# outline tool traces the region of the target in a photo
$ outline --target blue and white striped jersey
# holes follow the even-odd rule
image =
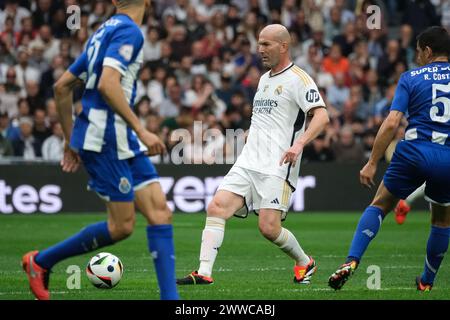
[[[76,150],[87,150],[97,152],[109,152],[119,160],[131,158],[143,152],[146,148],[138,139],[136,135],[121,117],[112,110],[105,101],[97,88],[104,66],[112,67],[120,72],[122,76],[121,81],[122,87],[130,107],[133,106],[136,93],[136,80],[137,74],[143,61],[143,54],[142,49],[144,39],[138,26],[129,16],[122,14],[116,14],[103,24],[99,28],[89,39],[85,50],[75,62],[70,66],[69,71],[85,82],[85,89],[82,99],[82,112],[76,117],[71,139],[71,147]]]
[[[405,140],[424,140],[443,145],[450,146],[450,64],[446,62],[434,62],[427,65],[403,73],[398,83],[394,99],[392,103],[391,110],[396,110],[408,114],[408,126],[405,135]]]

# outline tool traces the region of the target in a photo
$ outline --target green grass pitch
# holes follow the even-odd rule
[[[312,299],[450,299],[450,261],[448,257],[443,261],[433,289],[430,293],[416,292],[414,284],[415,277],[422,271],[429,228],[429,214],[421,212],[411,212],[404,225],[398,226],[391,215],[386,218],[380,232],[369,248],[357,272],[341,291],[336,292],[327,287],[327,278],[345,258],[356,225],[360,215],[356,213],[315,213],[289,214],[283,225],[294,233],[307,253],[313,255],[318,264],[318,271],[309,286],[293,284],[293,262],[278,249],[259,234],[257,227],[257,218],[252,214],[246,219],[233,218],[227,222],[225,239],[216,262],[213,276],[216,282],[210,286],[185,286],[179,288],[181,297],[188,300],[253,299],[295,300]],[[97,289],[89,283],[84,270],[87,262],[94,252],[65,260],[54,267],[50,280],[52,299],[158,299],[159,295],[153,264],[148,253],[144,219],[139,215],[134,233],[130,238],[113,246],[97,250],[110,252],[120,257],[124,265],[124,275],[118,286],[110,290]],[[20,259],[23,253],[32,249],[40,249],[55,243],[78,231],[87,224],[103,220],[105,215],[67,214],[52,215],[0,215],[0,251],[1,255],[0,274],[0,299],[32,299],[26,278],[20,267]],[[205,218],[204,214],[178,214],[174,216],[176,256],[176,272],[178,277],[185,275],[198,267],[199,246]],[[381,271],[381,290],[369,290],[366,285],[369,275],[366,268],[371,265],[378,265]],[[81,288],[69,290],[66,285],[69,275],[66,271],[69,265],[78,265],[81,269]]]

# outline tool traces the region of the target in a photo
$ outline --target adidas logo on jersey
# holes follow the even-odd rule
[[[273,204],[279,204],[279,202],[278,198],[276,198],[270,202]]]

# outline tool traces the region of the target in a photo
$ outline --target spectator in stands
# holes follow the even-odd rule
[[[330,86],[327,92],[327,97],[329,101],[337,110],[341,112],[344,107],[344,103],[348,100],[350,92],[349,88],[345,84],[345,74],[341,72],[337,72],[334,76],[334,84]]]
[[[231,104],[231,98],[233,94],[236,89],[233,84],[231,75],[227,73],[223,73],[221,76],[221,85],[217,88],[215,92],[219,99],[220,99],[224,102],[227,107]]]
[[[364,119],[359,118],[357,115],[357,108],[356,103],[352,99],[348,99],[344,104],[344,108],[343,108],[342,112],[337,119],[341,127],[347,126],[352,128],[352,133],[361,134],[364,132]]]
[[[5,139],[11,141],[10,136],[11,138],[11,132],[10,134],[11,128],[10,119],[7,112],[3,111],[0,111],[0,135]]]
[[[378,76],[377,72],[373,69],[369,69],[365,74],[365,82],[362,88],[363,90],[363,99],[367,102],[369,110],[372,110],[372,115],[376,114],[376,104],[383,98],[381,92],[380,88],[378,84]]]
[[[14,0],[5,0],[4,3],[5,3],[5,7],[3,11],[0,11],[0,31],[3,31],[7,17],[13,17],[14,21],[14,31],[19,32],[21,28],[21,22],[23,18],[28,17],[32,14],[25,8],[18,5],[18,1]]]
[[[373,147],[376,135],[378,130],[373,129],[369,129],[364,132],[363,139],[364,159],[364,161],[368,161],[369,158]]]
[[[143,48],[144,60],[147,61],[155,61],[160,59],[161,57],[161,45],[160,36],[158,30],[154,27],[150,27],[147,31],[146,40],[144,43]]]
[[[333,152],[330,147],[330,137],[325,133],[323,133],[317,137],[313,140],[311,144],[307,145],[304,149],[302,156],[302,161],[306,163],[306,162],[327,161],[325,162],[332,161],[335,159]]]
[[[40,85],[40,93],[44,99],[47,99],[53,97],[53,90],[52,86],[47,85],[50,83],[54,83],[62,74],[65,70],[63,57],[57,54],[52,60],[50,68],[49,68],[42,73]]]
[[[40,82],[40,71],[37,69],[29,65],[29,60],[30,56],[29,53],[29,49],[25,47],[19,47],[17,56],[18,58],[18,63],[14,66],[16,73],[16,84],[24,90],[28,81],[36,82]]]
[[[401,50],[406,54],[405,58],[408,68],[412,68],[416,65],[414,63],[415,57],[415,44],[415,39],[412,37],[414,36],[412,27],[411,26],[407,24],[403,24],[400,28],[400,35],[399,39]]]
[[[59,117],[56,105],[55,99],[53,98],[49,98],[46,102],[46,121],[51,124],[59,121]]]
[[[64,144],[64,137],[61,124],[59,123],[52,123],[52,135],[45,140],[42,145],[42,156],[44,160],[51,161],[59,161],[63,158]]]
[[[402,23],[411,25],[414,32],[414,38],[423,30],[430,26],[435,25],[439,25],[440,21],[436,13],[436,10],[430,0],[406,0],[405,10]]]
[[[33,23],[34,28],[39,29],[41,26],[45,24],[50,25],[52,24],[52,18],[54,11],[54,6],[52,9],[52,1],[50,0],[37,0],[37,5],[36,9],[33,13],[32,15]]]
[[[172,118],[178,116],[183,105],[182,100],[181,89],[179,84],[175,84],[169,88],[168,97],[163,100],[159,108],[159,116],[167,118]]]
[[[380,77],[380,80],[383,85],[387,85],[389,83],[389,79],[393,74],[395,70],[395,66],[397,62],[401,61],[405,62],[405,53],[401,49],[399,42],[395,38],[388,41],[384,55],[379,59],[378,66],[377,70]]]
[[[350,65],[348,59],[342,55],[342,51],[341,46],[337,43],[333,43],[330,49],[330,54],[323,59],[323,69],[327,72],[331,73],[334,76],[337,72],[343,73],[346,77],[348,74]]]
[[[157,0],[146,14],[146,23],[141,27],[146,39],[144,43],[144,64],[139,72],[136,99],[141,121],[149,121],[154,131],[161,124],[160,134],[168,144],[172,128],[189,127],[192,120],[203,121],[208,128],[233,129],[249,128],[256,80],[264,71],[257,51],[257,33],[264,24],[279,22],[288,26],[292,37],[291,52],[295,62],[315,79],[326,101],[332,120],[332,129],[336,138],[342,127],[351,127],[354,135],[368,145],[367,131],[377,129],[389,109],[399,76],[404,71],[415,66],[415,35],[424,25],[440,23],[434,19],[440,15],[442,25],[450,27],[449,1],[429,0],[406,0],[402,2],[377,0],[357,1],[333,0],[270,0],[233,1],[213,0]],[[66,28],[66,7],[76,1],[53,1],[49,0],[21,1],[4,0],[0,5],[5,7],[0,13],[0,112],[7,111],[6,128],[0,129],[10,141],[20,140],[19,119],[35,114],[35,109],[40,109],[36,127],[42,127],[39,123],[44,118],[46,124],[55,122],[57,118],[51,85],[84,49],[88,38],[115,10],[109,1],[79,1],[82,10],[79,30],[71,31]],[[372,4],[381,5],[381,28],[368,29],[366,7]],[[78,86],[74,94],[74,107],[79,111],[82,86]],[[194,89],[191,85],[198,74],[203,82]],[[330,141],[330,147],[338,141]]]
[[[2,135],[0,135],[0,159],[4,157],[12,156],[14,155],[14,151],[11,142]],[[1,118],[1,113],[0,116]]]
[[[343,25],[341,18],[342,18],[342,13],[340,8],[336,6],[331,8],[330,13],[330,17],[326,20],[324,29],[325,33],[325,38],[328,42],[332,42],[334,38],[338,36],[342,33]]]
[[[151,105],[151,101],[149,97],[147,96],[142,96],[136,104],[135,107],[135,112],[143,126],[145,126],[147,116],[152,112]]]
[[[50,26],[47,24],[43,24],[39,29],[39,33],[35,40],[34,39],[30,45],[34,44],[43,45],[44,47],[44,51],[43,56],[45,60],[50,64],[54,56],[58,55],[59,51],[60,43],[59,39],[54,38]]]
[[[340,130],[338,139],[332,146],[333,151],[337,162],[340,163],[362,163],[364,160],[364,149],[361,143],[356,140],[353,130],[350,126],[345,126]]]
[[[34,124],[32,133],[34,137],[38,142],[38,143],[42,145],[45,140],[49,137],[51,136],[52,132],[47,123],[46,114],[44,109],[36,109],[34,113]]]
[[[376,119],[376,122],[380,124],[383,120],[388,114],[394,97],[396,88],[396,84],[391,84],[387,89],[385,95],[385,97],[380,100],[375,106],[374,114]]]
[[[300,56],[298,56],[295,60],[295,64],[302,69],[307,73],[311,75],[313,73],[314,73],[313,67],[313,63],[314,63],[316,57],[318,57],[320,62],[322,62],[322,58],[319,54],[319,51],[317,47],[312,45],[308,47],[307,53]]]
[[[180,23],[184,23],[187,19],[188,13],[187,15],[187,10],[189,5],[189,1],[187,0],[176,0],[176,3],[170,6],[165,9],[162,16],[170,15],[174,17]]]
[[[176,61],[179,64],[183,56],[189,56],[191,52],[191,45],[187,36],[187,32],[186,27],[180,24],[174,26],[169,32],[168,38],[171,48],[172,53],[171,58],[172,61]],[[207,55],[206,54],[203,50],[203,54]]]
[[[32,133],[33,129],[33,119],[28,117],[24,117],[19,119],[20,136],[18,140],[13,141],[14,156],[21,157],[26,160],[34,160],[41,157],[41,151],[42,143],[34,137]]]

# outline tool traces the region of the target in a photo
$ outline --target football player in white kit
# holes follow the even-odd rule
[[[265,238],[272,242],[295,261],[294,272],[294,283],[309,284],[311,277],[317,268],[313,258],[305,254],[294,235],[281,225],[289,208],[290,198],[297,184],[301,156],[304,146],[320,134],[328,123],[329,119],[325,104],[312,78],[292,63],[289,53],[290,41],[290,34],[283,25],[273,24],[265,27],[260,33],[258,41],[258,49],[265,67],[271,69],[261,77],[253,103],[253,112],[247,141],[239,157],[220,185],[207,209],[206,225],[203,231],[200,255],[200,268],[183,278],[177,280],[178,285],[197,284],[210,284],[214,282],[211,276],[213,265],[224,236],[225,222],[234,215],[246,216],[250,207],[258,214],[260,231]],[[305,122],[307,115],[312,117],[307,130],[305,132]]]

